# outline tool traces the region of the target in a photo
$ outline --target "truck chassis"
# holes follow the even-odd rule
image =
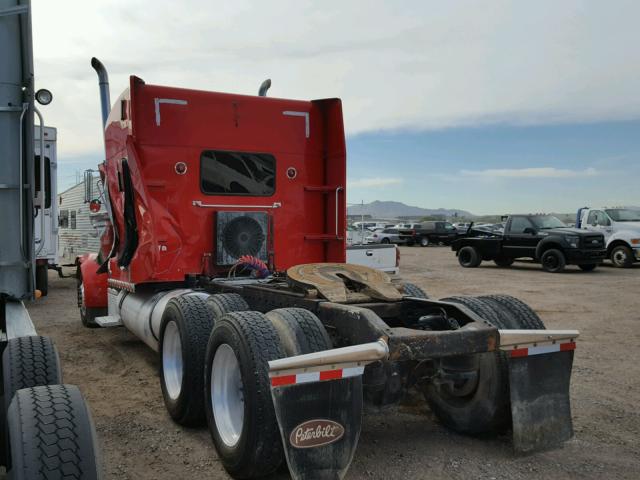
[[[198,423],[204,409],[215,446],[227,470],[236,478],[252,478],[277,467],[283,451],[293,478],[342,478],[352,460],[359,437],[363,400],[379,406],[399,402],[409,389],[419,389],[443,424],[461,433],[499,432],[512,429],[515,450],[532,451],[558,444],[572,437],[569,384],[577,331],[549,331],[525,304],[508,296],[458,297],[434,301],[412,284],[393,284],[385,274],[361,266],[329,264],[295,266],[284,275],[260,279],[249,276],[225,278],[199,278],[192,284],[128,290],[109,287],[110,315],[96,318],[97,323],[106,326],[124,325],[162,355],[161,385],[167,409],[176,422],[186,425]],[[236,325],[250,346],[254,328],[261,327],[260,338],[272,335],[268,343],[278,348],[256,364],[258,383],[270,381],[271,397],[256,399],[245,393],[251,380],[241,375],[243,348],[214,340],[230,325]],[[231,456],[226,438],[243,438],[245,417],[254,422],[265,409],[276,413],[258,437],[247,440]],[[315,443],[306,437],[302,425],[309,424],[311,431],[334,428],[344,433],[335,441]],[[271,443],[281,434],[280,450],[259,457],[261,442]],[[232,386],[240,382],[239,393],[222,395],[235,387],[217,383],[234,371],[238,372]],[[232,347],[224,368],[216,370],[217,354],[223,345]],[[186,386],[191,380],[186,376],[204,378],[204,400],[199,390]],[[314,344],[314,336],[325,335],[329,340]],[[244,414],[233,413],[234,408],[241,408]],[[261,344],[262,355],[269,347]],[[190,330],[186,337],[179,330]],[[299,447],[307,440],[312,445]]]

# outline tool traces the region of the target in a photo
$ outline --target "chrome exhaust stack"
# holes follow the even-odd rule
[[[103,127],[106,127],[107,119],[111,109],[109,85],[108,74],[106,69],[102,63],[96,57],[92,57],[91,61],[91,65],[97,73],[99,81],[101,108]]]
[[[266,97],[267,96],[267,92],[271,86],[271,79],[267,79],[262,82],[262,83],[259,89],[258,95],[262,97]]]

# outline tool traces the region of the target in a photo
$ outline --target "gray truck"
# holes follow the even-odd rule
[[[606,253],[604,236],[600,233],[568,227],[554,215],[513,215],[509,216],[503,233],[490,234],[486,232],[480,236],[466,236],[453,242],[452,250],[456,252],[460,266],[467,268],[476,268],[484,261],[494,261],[499,267],[510,267],[516,259],[531,259],[542,264],[543,269],[548,272],[555,273],[563,271],[567,265],[576,265],[584,271],[592,271],[604,260]]]

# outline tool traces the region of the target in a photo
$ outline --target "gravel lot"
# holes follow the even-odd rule
[[[515,264],[511,269],[500,269],[488,263],[477,269],[461,269],[449,248],[402,247],[402,277],[425,288],[432,297],[502,293],[514,295],[529,303],[541,316],[548,328],[578,328],[582,332],[575,358],[571,391],[576,437],[558,450],[524,456],[513,454],[508,437],[471,438],[452,433],[439,424],[422,401],[369,413],[364,420],[359,447],[347,479],[423,478],[428,479],[504,478],[512,479],[545,478],[640,479],[640,415],[637,407],[640,397],[640,266],[624,271],[605,266],[587,274],[571,266],[564,274],[547,274],[536,264]],[[75,278],[60,279],[50,271],[50,295],[28,307],[40,334],[52,336],[60,352],[65,382],[79,385],[90,403],[103,449],[103,461],[107,478],[132,479],[220,479],[228,477],[218,461],[206,428],[186,429],[173,424],[165,411],[158,381],[158,356],[123,328],[94,330],[82,328],[76,307]],[[274,478],[289,478],[284,471]]]

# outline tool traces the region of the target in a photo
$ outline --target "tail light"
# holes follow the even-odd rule
[[[399,267],[400,263],[400,251],[396,246],[396,267]]]
[[[95,199],[90,202],[89,207],[91,212],[96,213],[99,211],[100,211],[101,205],[101,204],[100,200],[96,199]]]

